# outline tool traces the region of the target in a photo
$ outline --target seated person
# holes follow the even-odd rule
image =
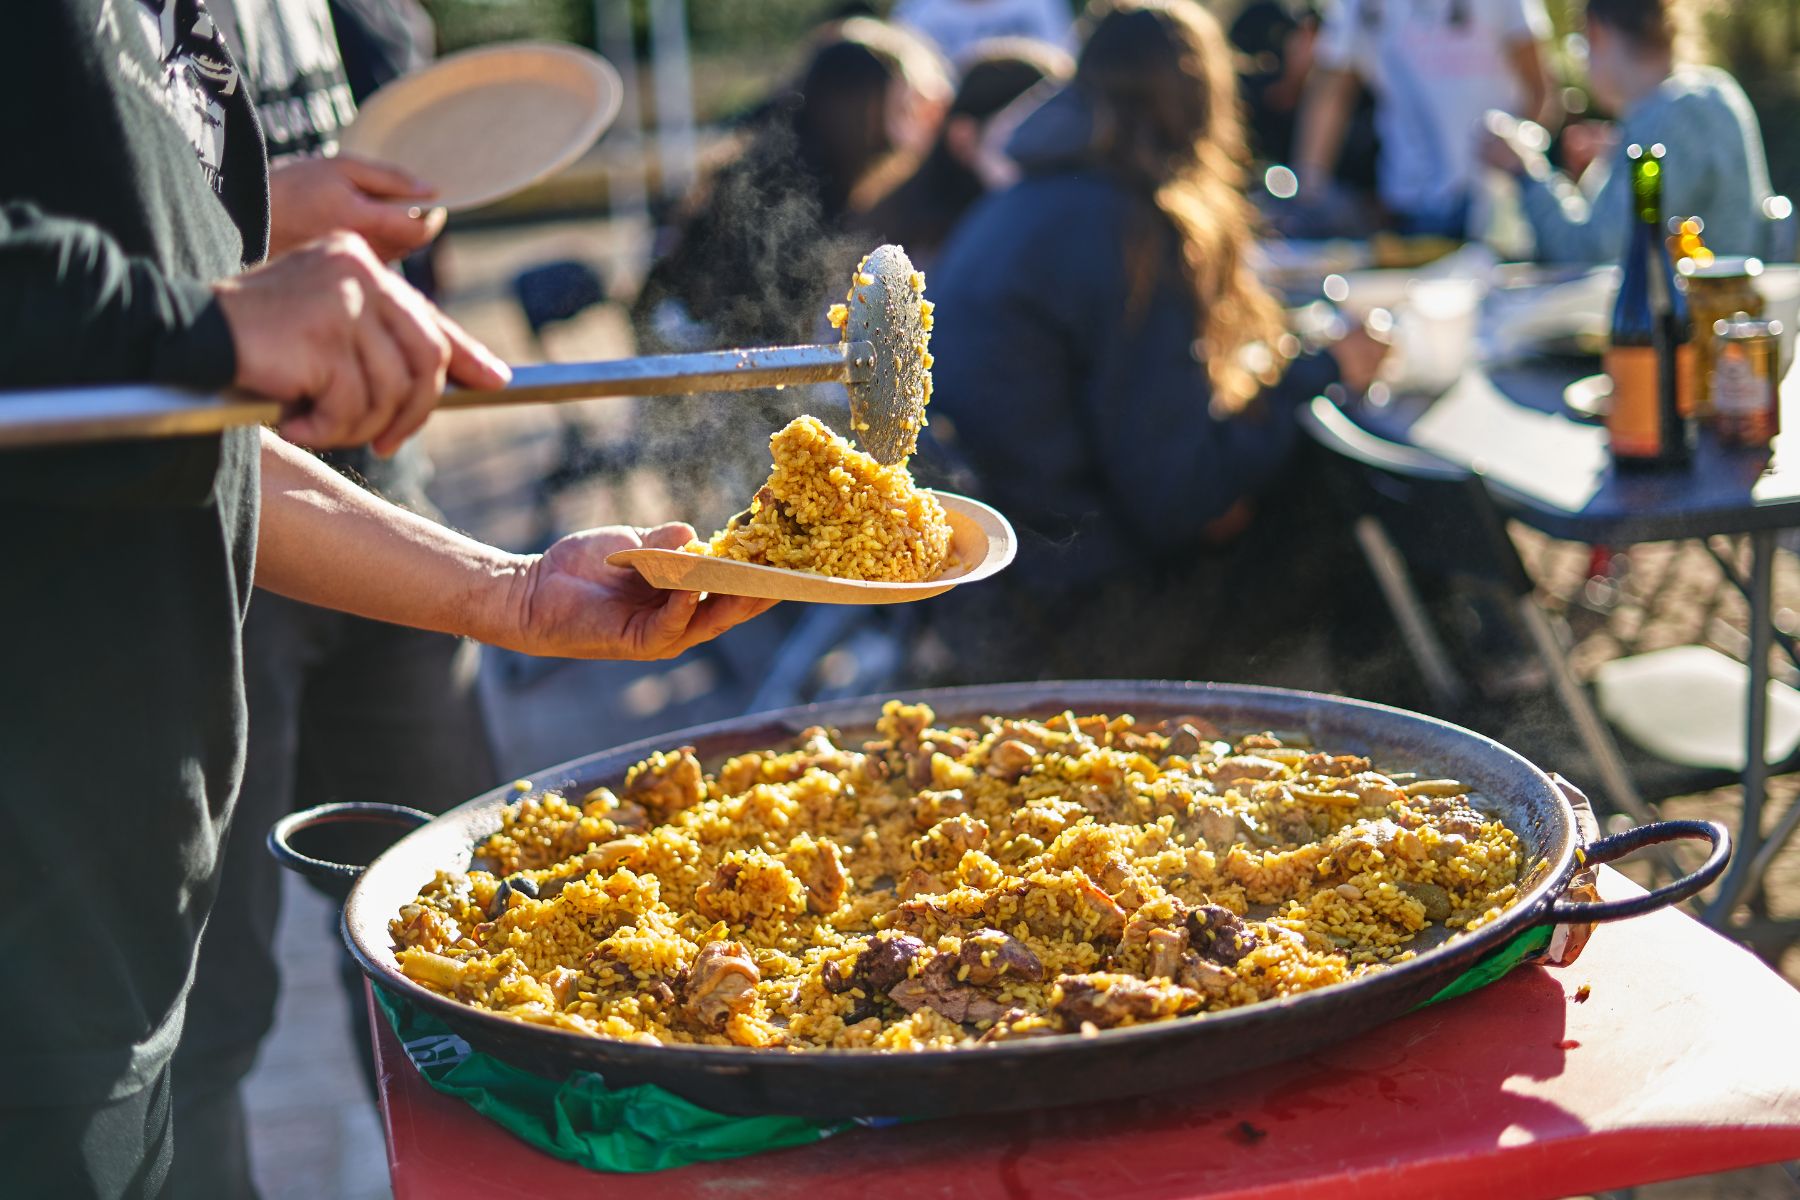
[[[1766,224],[1761,206],[1770,193],[1768,168],[1756,117],[1740,85],[1724,70],[1704,65],[1677,65],[1669,0],[1589,0],[1586,9],[1590,90],[1598,103],[1620,119],[1615,151],[1597,157],[1577,182],[1554,170],[1544,156],[1517,139],[1491,138],[1483,153],[1490,162],[1521,177],[1524,210],[1536,237],[1536,258],[1556,262],[1610,262],[1620,257],[1629,233],[1629,172],[1622,167],[1626,145],[1662,143],[1667,151],[1663,196],[1667,215],[1701,217],[1708,246],[1721,256],[1765,253]]]
[[[978,44],[966,65],[954,100],[932,148],[918,167],[870,210],[855,219],[853,225],[868,232],[870,242],[897,242],[920,269],[928,269],[956,224],[985,191],[1003,182],[989,166],[984,137],[992,117],[1045,79],[1064,81],[1073,70],[1073,60],[1054,45],[1011,37]]]
[[[1382,350],[1359,332],[1323,356],[1295,356],[1277,304],[1247,266],[1253,212],[1243,189],[1246,156],[1231,55],[1216,20],[1190,0],[1154,4],[1125,0],[1105,10],[1080,57],[1074,80],[1022,124],[1008,148],[1026,174],[1020,183],[981,202],[952,237],[929,284],[936,308],[930,468],[949,461],[970,471],[977,491],[1011,517],[1023,540],[1015,566],[968,598],[953,592],[936,602],[957,679],[1084,675],[1222,676],[1222,643],[1256,643],[1252,631],[1222,632],[1239,609],[1275,610],[1253,595],[1269,591],[1235,561],[1260,494],[1282,477],[1296,448],[1295,407],[1338,380],[1357,390],[1367,384]],[[1294,599],[1309,590],[1285,567],[1260,576]],[[1283,548],[1284,565],[1302,548]]]

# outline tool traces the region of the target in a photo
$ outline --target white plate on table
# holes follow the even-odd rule
[[[513,194],[571,164],[593,144],[617,116],[624,92],[615,68],[593,52],[565,44],[523,42],[476,49],[444,58],[429,68],[389,84],[370,96],[339,140],[344,152],[400,166],[438,190],[432,203],[454,211],[477,207]]]
[[[646,581],[658,588],[801,602],[869,605],[910,602],[936,596],[954,587],[983,580],[1005,568],[1016,554],[1017,538],[1011,526],[998,511],[977,501],[954,494],[933,490],[952,527],[951,563],[937,578],[916,583],[871,582],[833,578],[809,572],[735,561],[678,550],[641,548],[619,551],[607,557],[608,564],[635,568]]]

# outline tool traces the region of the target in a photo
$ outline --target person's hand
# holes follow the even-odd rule
[[[1564,169],[1571,178],[1580,179],[1596,160],[1609,158],[1617,148],[1619,139],[1617,127],[1610,122],[1596,121],[1575,121],[1565,126],[1562,132],[1561,152]]]
[[[1356,394],[1364,393],[1375,380],[1378,372],[1389,351],[1389,344],[1363,328],[1355,328],[1327,349],[1337,364],[1340,380],[1344,386]]]
[[[597,528],[569,535],[555,543],[512,582],[506,613],[495,636],[482,639],[531,654],[571,658],[650,660],[672,658],[771,608],[776,601],[715,595],[702,600],[698,593],[655,589],[634,569],[607,565],[606,558],[617,551],[645,546],[677,550],[694,539],[695,531],[687,524],[675,523],[644,530],[618,526]]]
[[[270,254],[271,259],[332,232],[345,231],[361,235],[383,262],[398,260],[428,244],[443,230],[446,211],[424,205],[434,194],[432,187],[396,167],[346,155],[331,157],[288,158],[273,164],[270,170]]]
[[[1477,151],[1480,161],[1486,166],[1516,177],[1524,174],[1526,167],[1525,161],[1514,142],[1506,137],[1491,131],[1484,131],[1477,135]]]
[[[290,406],[278,428],[284,438],[316,449],[372,444],[377,453],[389,455],[428,417],[449,381],[479,390],[503,387],[511,376],[507,366],[378,260],[360,236],[338,232],[253,270],[219,282],[212,287],[231,331],[237,361],[236,386]]]

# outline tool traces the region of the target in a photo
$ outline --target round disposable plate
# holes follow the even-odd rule
[[[370,96],[339,141],[344,152],[400,166],[438,189],[432,203],[454,210],[472,208],[508,196],[570,164],[591,146],[616,116],[624,93],[614,67],[593,52],[570,45],[523,42],[477,49],[446,57],[429,68],[391,83]]]
[[[937,578],[915,583],[870,582],[833,578],[813,573],[734,561],[682,551],[648,548],[618,551],[608,557],[609,564],[632,567],[657,588],[815,603],[884,604],[921,600],[996,574],[1012,561],[1017,547],[1015,532],[999,512],[980,502],[951,493],[932,491],[946,513],[952,530],[951,563]]]

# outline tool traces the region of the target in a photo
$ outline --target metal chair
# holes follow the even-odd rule
[[[1602,791],[1615,810],[1641,823],[1656,819],[1635,786],[1615,739],[1567,662],[1568,629],[1536,600],[1534,584],[1480,475],[1413,447],[1392,443],[1364,430],[1326,397],[1318,397],[1298,412],[1302,429],[1343,467],[1333,478],[1354,517],[1353,532],[1433,701],[1444,711],[1455,712],[1469,700],[1468,693],[1414,583],[1413,571],[1477,582],[1503,594],[1526,634],[1595,769]]]

